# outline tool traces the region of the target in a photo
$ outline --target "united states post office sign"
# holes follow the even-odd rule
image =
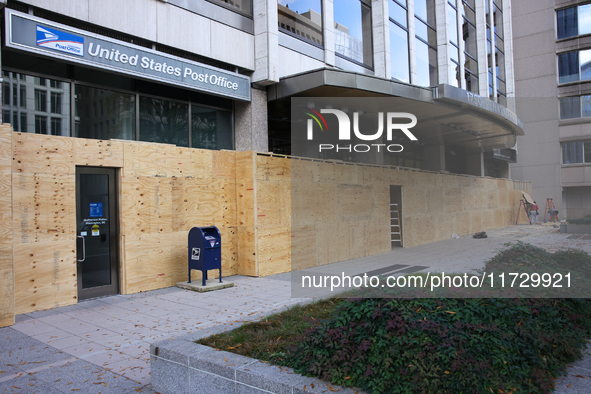
[[[5,14],[6,26],[6,46],[12,48],[88,66],[95,67],[142,78],[245,101],[250,101],[250,78],[245,76],[144,48],[59,24],[6,8]]]

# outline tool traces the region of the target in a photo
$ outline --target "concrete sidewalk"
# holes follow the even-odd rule
[[[17,324],[0,330],[0,392],[62,393],[76,391],[87,393],[104,393],[151,392],[149,364],[149,344],[222,324],[231,329],[246,321],[255,320],[306,299],[292,298],[289,273],[263,278],[255,278],[235,276],[226,279],[235,282],[235,287],[208,293],[196,293],[174,287],[131,295],[120,295],[81,302],[75,305],[21,315],[17,316]],[[342,267],[361,273],[371,270],[387,269],[395,265],[404,265],[406,270],[427,270],[433,272],[466,272],[479,268],[507,242],[518,240],[546,248],[551,251],[566,247],[579,248],[591,253],[591,241],[589,237],[560,234],[556,228],[546,226],[513,226],[488,232],[489,237],[485,239],[474,239],[470,236],[448,240],[406,249],[396,249],[389,253],[338,263]],[[564,380],[560,379],[559,393],[591,393],[591,357],[587,355],[585,359],[573,364]]]

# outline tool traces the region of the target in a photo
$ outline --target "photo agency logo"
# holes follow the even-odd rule
[[[346,111],[330,108],[324,108],[318,111],[310,107],[302,107],[308,117],[306,127],[306,137],[308,141],[315,141],[315,129],[323,133],[328,133],[329,129],[327,121],[324,115],[334,115],[338,124],[337,130],[338,134],[338,143],[325,143],[326,135],[321,136],[323,143],[318,144],[318,153],[329,151],[336,152],[344,151],[360,153],[375,152],[389,152],[394,153],[403,152],[404,146],[398,143],[392,143],[395,133],[401,132],[411,141],[418,141],[410,129],[417,125],[417,119],[415,115],[405,112],[377,112],[377,118],[368,118],[372,114],[366,114],[366,122],[360,121],[361,110],[352,112],[352,120]],[[377,131],[374,131],[376,126],[371,124],[377,121]],[[363,141],[363,143],[351,143],[357,140]],[[378,143],[384,141],[384,129],[386,143]]]

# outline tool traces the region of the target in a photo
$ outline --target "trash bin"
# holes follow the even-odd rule
[[[207,279],[207,270],[219,269],[219,281],[222,282],[221,257],[221,235],[217,227],[213,226],[208,227],[194,227],[189,231],[188,240],[188,283],[191,283],[191,270],[200,270],[202,273],[202,285],[205,286]]]

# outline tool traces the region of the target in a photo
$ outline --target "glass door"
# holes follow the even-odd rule
[[[77,213],[77,264],[78,300],[116,294],[118,293],[118,258],[117,247],[118,243],[117,206],[117,200],[115,176],[115,169],[87,167],[77,167],[76,173]]]

